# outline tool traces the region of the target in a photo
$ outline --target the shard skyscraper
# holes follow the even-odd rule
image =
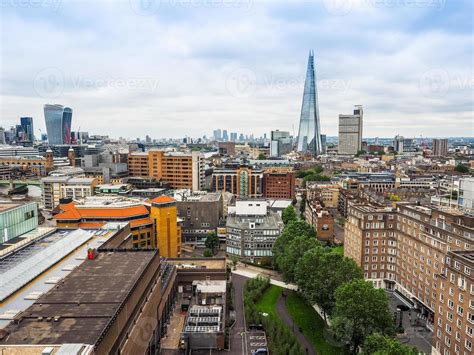
[[[309,54],[307,70],[304,89],[300,120],[297,144],[297,151],[300,152],[310,154],[315,156],[322,153],[322,146],[320,130],[319,108],[317,95],[315,70],[314,65],[314,52],[311,50]]]

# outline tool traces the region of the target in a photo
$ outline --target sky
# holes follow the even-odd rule
[[[364,105],[364,137],[392,137],[398,134],[410,137],[474,136],[473,97],[473,1],[466,0],[212,0],[0,0],[0,126],[9,127],[18,123],[21,116],[33,116],[36,130],[45,132],[43,105],[47,103],[63,104],[73,109],[72,129],[119,137],[198,137],[211,134],[217,128],[259,136],[277,129],[297,134],[308,54],[310,49],[314,49],[321,128],[322,134],[337,135],[339,114],[351,113],[354,105]]]

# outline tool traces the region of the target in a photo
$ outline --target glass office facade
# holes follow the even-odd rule
[[[45,104],[44,109],[45,119],[49,144],[53,145],[66,144],[71,144],[71,131],[72,113],[72,109],[65,107],[61,105],[55,105]]]
[[[310,51],[309,57],[303,97],[299,128],[297,150],[303,153],[309,153],[313,155],[319,155],[322,151],[322,147],[320,131],[319,109],[318,104],[316,84],[316,78],[314,64],[314,55],[313,51]]]
[[[33,119],[32,117],[21,117],[20,120],[21,126],[26,135],[26,140],[33,142],[34,140]]]
[[[0,245],[7,241],[22,235],[38,227],[38,211],[36,202],[20,205],[12,205],[11,208],[8,204],[0,205]]]

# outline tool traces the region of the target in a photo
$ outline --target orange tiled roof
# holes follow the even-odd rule
[[[148,216],[149,212],[147,208],[143,205],[125,207],[121,208],[107,208],[109,207],[102,208],[98,207],[90,208],[83,208],[75,206],[71,206],[70,204],[62,206],[64,211],[54,216],[54,218],[58,220],[65,219],[97,218],[123,218],[137,216]]]
[[[175,199],[165,195],[161,195],[151,200],[152,202],[157,203],[164,203],[173,202],[177,201]]]
[[[153,223],[151,219],[152,218],[140,218],[142,219],[138,219],[129,221],[130,223],[131,228],[132,228],[144,225],[151,224]]]

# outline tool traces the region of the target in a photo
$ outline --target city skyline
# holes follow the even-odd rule
[[[278,129],[297,135],[308,48],[313,48],[318,56],[318,87],[322,133],[336,137],[339,115],[355,104],[364,104],[364,134],[369,137],[417,136],[472,136],[472,47],[470,43],[472,3],[467,1],[451,2],[398,3],[393,6],[380,2],[350,1],[348,6],[339,6],[331,1],[286,4],[243,1],[205,4],[203,0],[188,5],[178,2],[151,2],[159,7],[141,8],[138,3],[125,1],[113,6],[105,1],[86,7],[67,2],[38,6],[15,6],[7,4],[2,8],[2,29],[17,28],[16,32],[2,31],[1,100],[0,121],[6,130],[24,116],[33,117],[36,130],[46,131],[41,108],[47,103],[57,103],[74,107],[75,113],[72,129],[114,136],[143,136],[143,126],[151,137],[197,137],[209,134],[218,121],[229,130],[260,135]],[[21,59],[25,44],[29,46],[36,60]],[[318,18],[318,27],[314,26],[314,17]],[[98,38],[93,31],[104,33]]]

